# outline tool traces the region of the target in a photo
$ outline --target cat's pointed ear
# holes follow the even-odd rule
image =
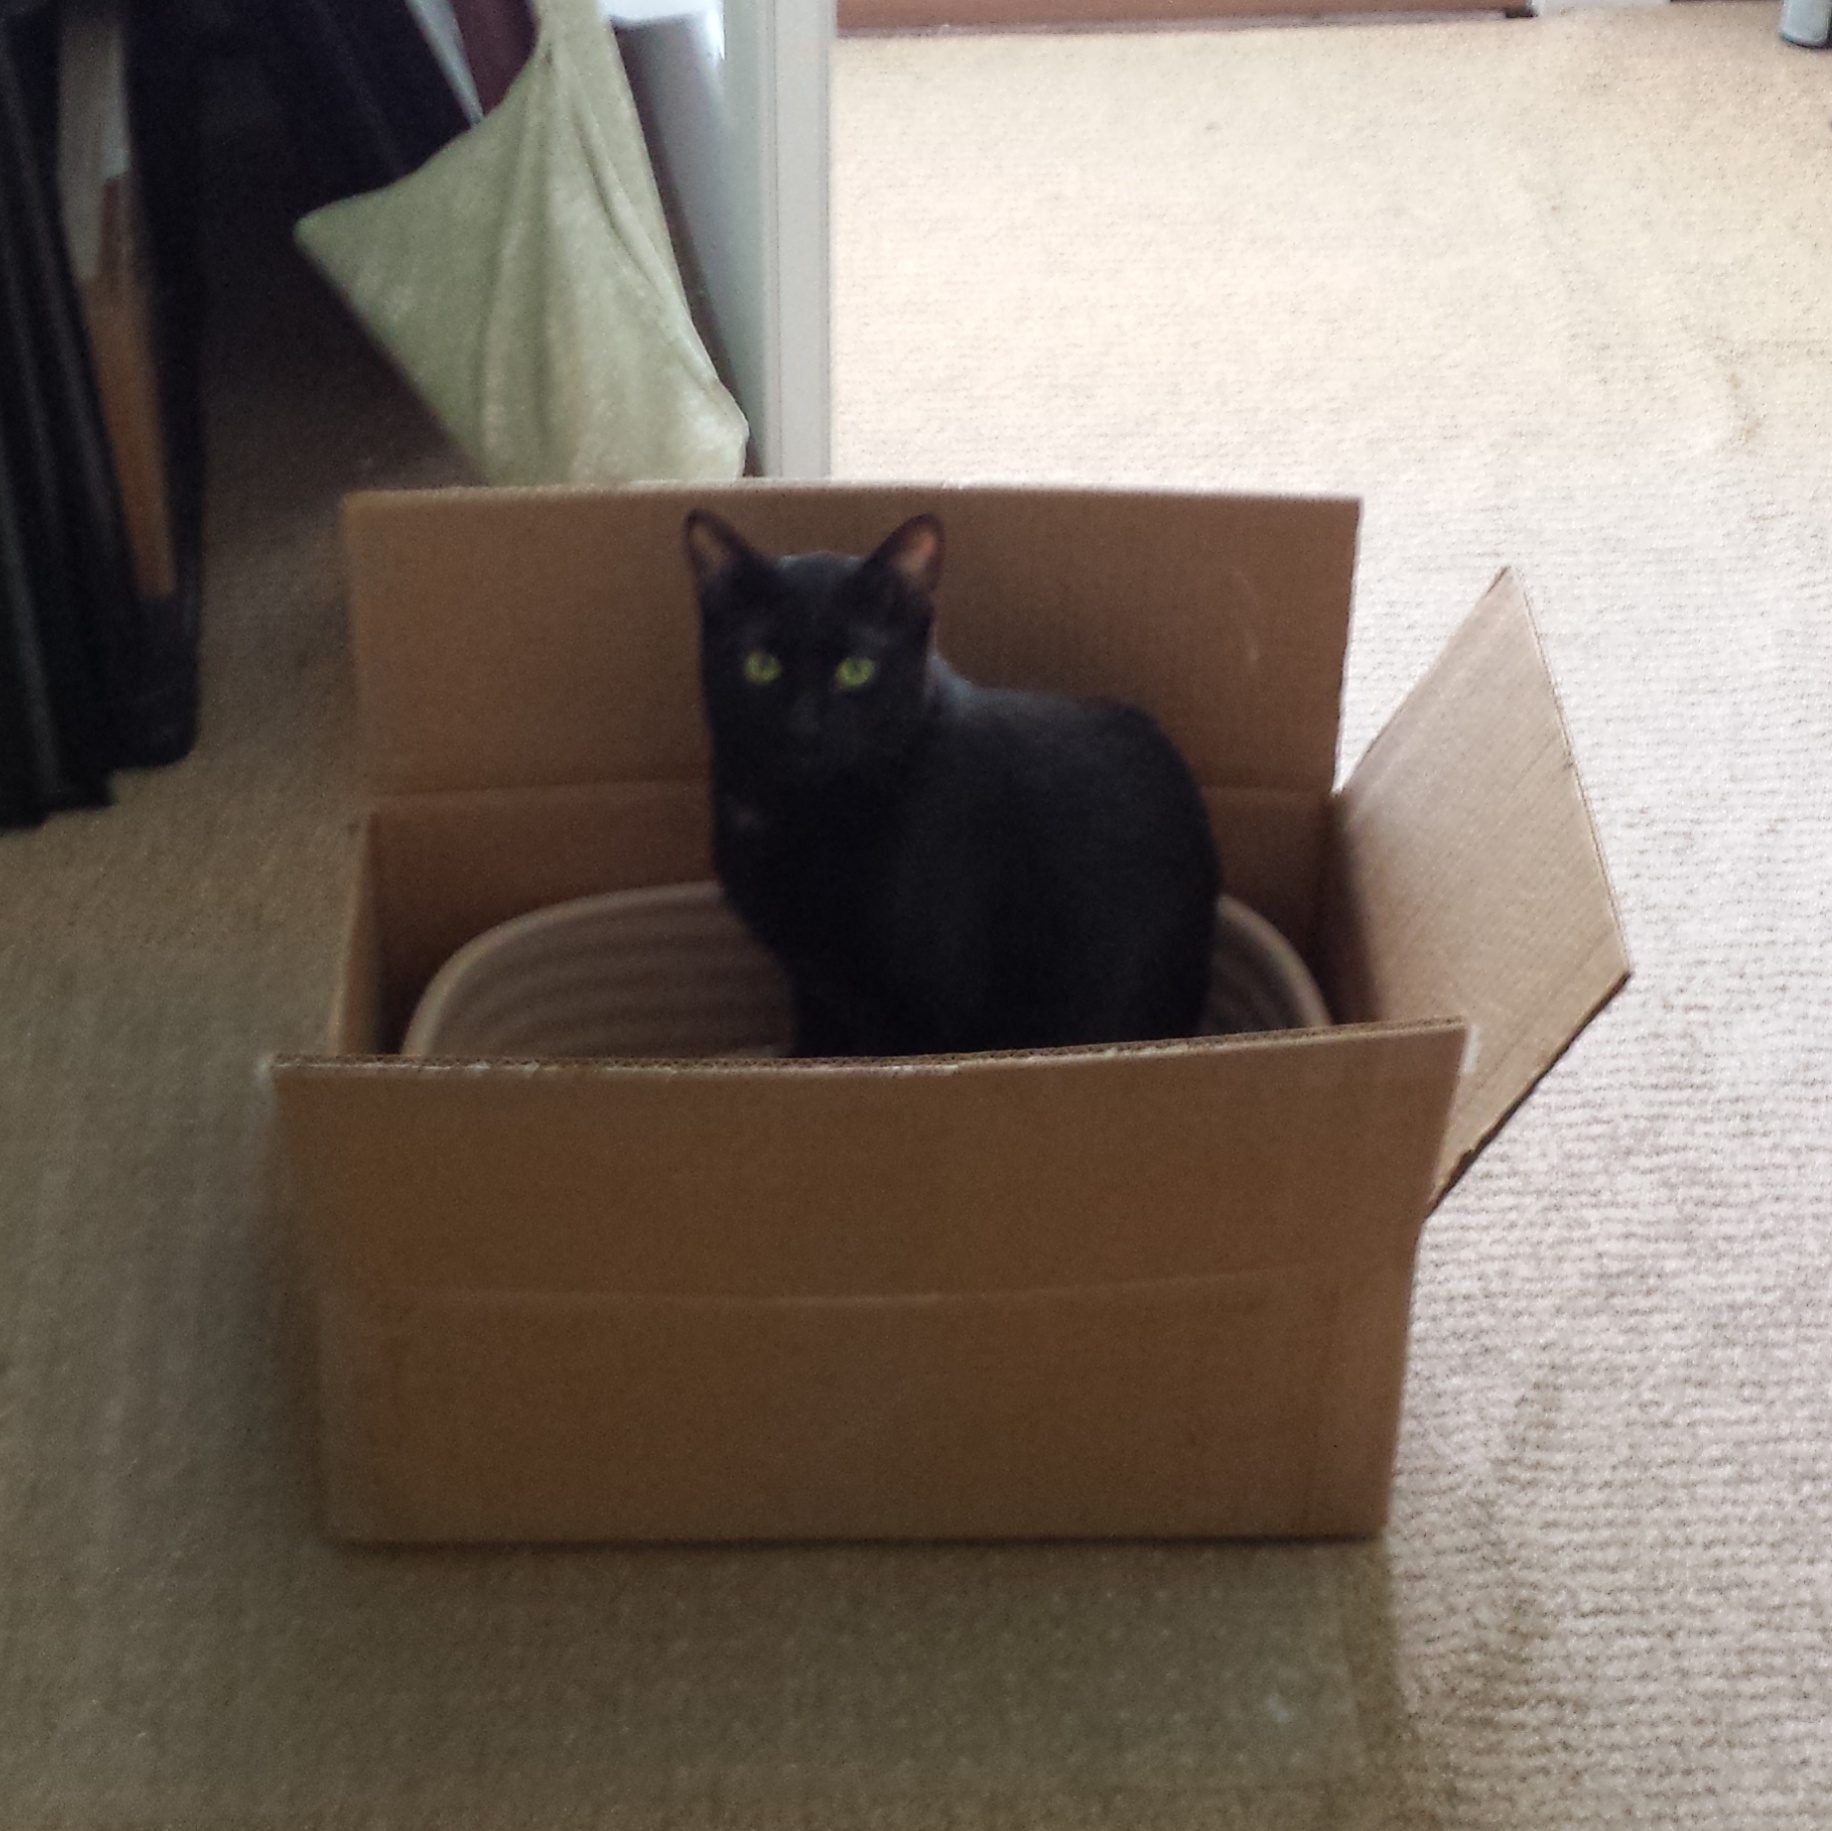
[[[698,585],[703,589],[744,569],[766,565],[765,558],[728,524],[708,510],[694,509],[686,515],[683,531],[686,554]]]
[[[942,525],[933,515],[921,514],[908,520],[887,537],[871,555],[868,564],[887,567],[909,588],[926,596],[932,593],[939,582],[943,550]]]

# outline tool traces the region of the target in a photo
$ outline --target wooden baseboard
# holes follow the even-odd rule
[[[1500,12],[1517,10],[1521,0],[838,0],[838,21],[841,31],[927,30],[946,27],[989,29],[1076,27],[1199,22],[1208,19],[1319,17],[1328,15],[1412,12]]]

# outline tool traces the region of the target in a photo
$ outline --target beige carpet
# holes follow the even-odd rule
[[[1426,1234],[1394,1527],[1380,1546],[355,1555],[321,1543],[276,1353],[274,1278],[259,1202],[260,1054],[311,1037],[326,993],[355,792],[331,531],[340,489],[461,473],[323,297],[240,227],[225,236],[213,374],[207,735],[190,763],[124,783],[120,807],[0,840],[0,1827],[83,1827],[1487,1827],[1824,1825],[1832,1786],[1832,59],[1778,46],[1768,5],[1730,3],[1524,22],[845,43],[836,59],[837,454],[845,473],[1354,489],[1369,502],[1344,754],[1352,757],[1502,561],[1520,566],[1540,615],[1619,892],[1639,976],[1442,1208]]]

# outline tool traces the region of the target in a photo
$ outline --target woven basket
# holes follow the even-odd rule
[[[788,988],[776,961],[746,930],[713,882],[591,896],[541,909],[488,930],[454,954],[433,979],[413,1015],[401,1052],[411,1056],[668,1058],[784,1053],[791,1028]],[[1221,898],[1205,1033],[1230,1034],[1327,1025],[1329,1018],[1320,995],[1297,953],[1270,924],[1230,896]]]

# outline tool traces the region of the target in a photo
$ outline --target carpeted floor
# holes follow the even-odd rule
[[[1832,60],[1777,45],[1772,7],[1738,2],[1512,22],[843,43],[836,58],[836,468],[854,476],[1050,478],[1360,492],[1368,501],[1343,757],[1351,760],[1501,562],[1518,565],[1537,607],[1622,905],[1638,976],[1433,1218],[1423,1250],[1395,1522],[1378,1546],[350,1554],[320,1541],[278,1359],[274,1272],[260,1204],[261,1054],[312,1038],[326,999],[356,791],[332,533],[338,492],[372,482],[439,483],[463,471],[322,295],[238,215],[223,236],[212,361],[206,736],[192,761],[124,783],[119,807],[0,840],[0,1825],[50,1827],[1072,1826],[1331,1827],[1817,1826],[1832,1785],[1832,266]]]

